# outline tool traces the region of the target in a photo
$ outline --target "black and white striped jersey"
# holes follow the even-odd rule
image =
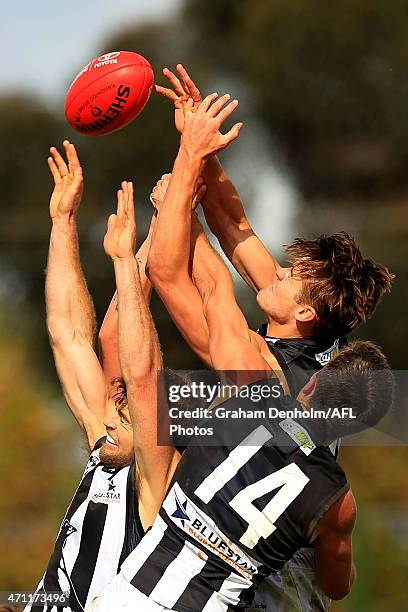
[[[314,372],[318,371],[332,359],[347,342],[346,338],[325,341],[321,340],[319,341],[309,338],[295,338],[287,339],[272,337],[267,334],[267,324],[262,324],[257,331],[264,339],[271,353],[275,356],[285,375],[292,396],[296,397],[301,389],[308,381]]]
[[[278,421],[264,420],[236,446],[227,443],[228,433],[224,431],[218,446],[190,445],[183,454],[158,517],[151,529],[122,565],[121,575],[139,591],[164,608],[180,612],[225,612],[235,606],[251,601],[255,588],[270,572],[278,572],[297,550],[308,545],[315,525],[330,506],[348,490],[346,477],[328,448],[315,446],[305,424],[289,419]],[[224,403],[233,407],[236,397]]]
[[[309,338],[305,338],[283,339],[269,336],[267,333],[267,324],[265,323],[259,327],[257,331],[264,339],[270,351],[274,356],[278,362],[284,374],[292,396],[297,397],[301,389],[310,379],[312,375],[322,369],[332,358],[336,356],[341,348],[347,345],[347,338],[336,339],[325,343],[322,341],[318,342]],[[330,447],[336,458],[340,450],[341,439],[333,441]]]
[[[64,608],[51,605],[28,605],[24,611],[38,612],[83,611],[88,601],[93,600],[117,573],[122,562],[135,547],[143,535],[143,530],[138,516],[134,477],[135,473],[134,465],[121,468],[107,468],[100,462],[99,453],[105,438],[101,438],[96,444],[89,458],[79,485],[69,506],[60,528],[53,552],[44,575],[35,592],[69,592],[69,606]]]

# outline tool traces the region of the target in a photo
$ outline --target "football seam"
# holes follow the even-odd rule
[[[136,107],[139,102],[141,97],[144,90],[144,87],[146,82],[147,66],[144,66],[144,78],[142,87],[136,102],[135,105]],[[125,127],[129,123],[134,119],[137,115],[135,117],[131,117],[127,119],[125,123],[120,124],[117,128],[117,129]],[[141,109],[137,112],[141,112],[142,109]],[[147,99],[146,102],[147,104]]]

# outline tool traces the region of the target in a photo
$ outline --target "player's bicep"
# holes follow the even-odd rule
[[[107,393],[105,380],[102,369],[92,346],[87,343],[77,339],[74,333],[74,337],[59,341],[52,346],[57,371],[66,400],[74,416],[87,435],[90,448],[105,432],[103,421]]]
[[[132,422],[135,456],[138,475],[138,494],[140,506],[143,510],[143,523],[149,524],[149,516],[154,519],[164,498],[165,493],[181,456],[173,445],[170,436],[170,424],[167,401],[164,389],[160,392],[162,381],[153,376],[142,384],[134,381],[127,381],[127,395],[129,410]]]
[[[203,313],[202,302],[199,292],[189,277],[185,280],[180,276],[176,282],[168,283],[155,283],[155,289],[160,297],[179,331],[191,348],[203,361],[208,366],[212,366],[209,349],[209,338],[207,322]]]
[[[332,599],[341,599],[349,592],[350,586],[350,579],[352,568],[352,541],[351,534],[344,536],[336,536],[332,534],[319,539],[315,544],[315,557],[316,573],[320,584],[325,593]]]
[[[243,333],[232,324],[230,322],[226,322],[216,335],[210,336],[210,350],[214,369],[221,371],[229,370],[248,371],[258,372],[262,378],[265,372],[270,371],[270,367],[266,360],[262,357],[261,353],[256,343],[252,342],[250,335]],[[257,374],[255,380],[259,379]]]
[[[220,277],[214,286],[208,288],[207,292],[203,289],[204,312],[208,327],[210,355],[214,370],[254,370],[265,371],[270,369],[267,363],[263,358],[258,345],[253,339],[253,333],[249,328],[246,320],[236,301],[232,282],[229,273]]]
[[[320,584],[327,595],[333,599],[340,599],[348,593],[351,587],[353,576],[352,531],[355,523],[356,513],[355,501],[350,491],[328,510],[328,521],[326,517],[322,519],[324,527],[314,542],[316,572]]]

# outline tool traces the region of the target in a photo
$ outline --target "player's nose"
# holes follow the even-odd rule
[[[116,429],[116,419],[115,419],[113,414],[105,414],[103,421],[103,423],[107,431]]]

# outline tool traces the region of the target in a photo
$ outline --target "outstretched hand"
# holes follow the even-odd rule
[[[171,173],[161,175],[163,176],[161,177],[154,187],[150,195],[150,200],[156,210],[159,211],[162,205],[168,188],[171,177]],[[207,187],[202,176],[198,177],[192,201],[192,209],[195,210],[201,203],[205,195]]]
[[[50,201],[50,215],[52,219],[60,215],[74,215],[78,209],[82,195],[83,189],[83,175],[82,170],[76,150],[74,145],[66,140],[63,143],[68,164],[66,162],[55,147],[50,148],[51,155],[47,161],[54,180],[54,189]]]
[[[190,107],[193,112],[197,111],[202,99],[200,91],[191,78],[185,68],[181,64],[177,64],[176,69],[178,73],[179,77],[167,68],[163,68],[163,74],[168,80],[172,88],[166,88],[155,84],[155,91],[173,102],[175,109],[175,126],[178,131],[182,133],[184,126],[184,117],[186,109]]]
[[[195,113],[188,109],[185,113],[185,123],[182,135],[180,150],[184,150],[190,160],[202,161],[221,150],[227,147],[231,142],[237,138],[243,125],[241,122],[235,124],[226,134],[222,134],[220,130],[224,122],[234,111],[238,105],[238,100],[229,101],[231,97],[227,94],[220,97],[215,92],[206,97],[199,106]]]
[[[109,216],[106,234],[104,238],[104,247],[106,254],[114,260],[123,259],[133,256],[136,243],[136,226],[134,208],[133,183],[124,181],[117,193],[117,213]]]

